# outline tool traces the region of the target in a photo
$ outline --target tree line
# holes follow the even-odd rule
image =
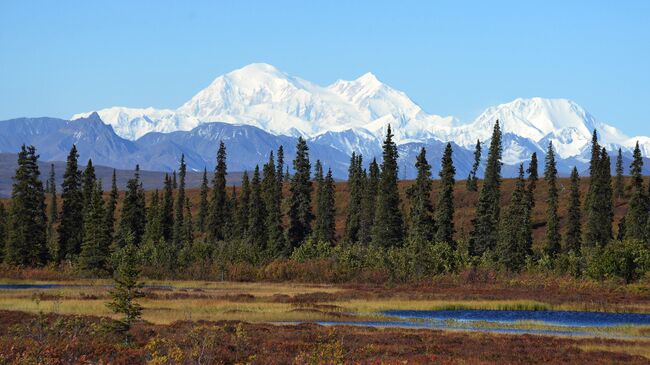
[[[335,183],[331,169],[325,169],[321,161],[310,162],[308,144],[299,137],[290,175],[282,146],[271,152],[265,165],[243,173],[240,189],[227,187],[226,147],[220,142],[211,182],[204,168],[197,209],[193,209],[185,188],[187,167],[181,155],[178,172],[165,175],[162,188],[145,193],[137,165],[125,188],[118,215],[118,190],[114,171],[111,190],[105,195],[90,159],[83,170],[79,168],[77,148],[73,146],[69,153],[59,195],[53,165],[44,188],[41,180],[34,146],[22,146],[12,188],[11,203],[0,205],[0,258],[7,264],[24,266],[65,265],[91,277],[111,274],[120,251],[128,246],[136,247],[143,261],[170,272],[189,264],[244,260],[255,265],[264,265],[281,258],[305,259],[334,255],[332,249],[359,247],[380,250],[389,260],[411,262],[411,271],[422,272],[420,260],[433,257],[449,271],[463,263],[467,265],[489,264],[512,271],[520,271],[530,267],[532,261],[552,266],[561,260],[578,262],[586,255],[604,262],[597,270],[610,270],[605,266],[622,265],[608,259],[615,250],[629,252],[634,262],[629,279],[639,276],[650,263],[650,188],[645,188],[642,175],[643,159],[637,142],[630,167],[631,183],[625,187],[622,153],[619,148],[614,177],[611,173],[610,158],[594,130],[591,145],[589,190],[584,198],[580,195],[578,170],[574,167],[571,174],[565,233],[560,232],[558,171],[553,144],[549,141],[541,177],[546,183],[546,213],[543,249],[539,252],[533,251],[532,214],[539,177],[537,155],[533,153],[527,165],[521,164],[508,206],[501,207],[502,132],[497,120],[488,147],[483,180],[477,178],[483,148],[477,140],[472,169],[466,181],[468,190],[479,193],[469,238],[462,243],[455,239],[454,216],[455,171],[452,144],[447,144],[440,162],[439,187],[433,192],[431,167],[423,146],[415,161],[417,176],[406,190],[407,210],[398,190],[398,151],[389,125],[383,145],[381,164],[375,158],[365,166],[362,155],[352,153],[348,173],[348,209],[345,215],[345,227],[340,238],[336,233]],[[614,236],[613,224],[614,202],[623,198],[625,189],[631,192],[627,211]],[[351,253],[338,252],[337,260],[347,256]]]

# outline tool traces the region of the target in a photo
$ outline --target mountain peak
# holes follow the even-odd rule
[[[371,72],[367,72],[355,80],[356,82],[368,85],[378,85],[382,84],[378,79],[375,74]]]

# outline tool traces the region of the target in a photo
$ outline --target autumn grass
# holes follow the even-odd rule
[[[641,356],[645,358],[650,360],[650,342],[646,343],[635,343],[620,345],[622,344],[583,344],[575,346],[580,350],[588,352],[610,352],[621,353],[630,355]]]

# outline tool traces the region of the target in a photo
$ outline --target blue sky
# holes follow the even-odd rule
[[[648,107],[650,103],[650,1],[360,1],[30,1],[6,0],[0,2],[0,120],[22,116],[51,116],[67,118],[75,113],[113,106],[176,108],[219,75],[253,62],[269,62],[284,71],[326,86],[339,78],[353,79],[370,70],[388,84],[407,93],[429,113],[458,116],[463,121],[473,120],[485,107],[521,97],[563,97],[577,101],[599,119],[617,126],[629,135],[650,134]]]

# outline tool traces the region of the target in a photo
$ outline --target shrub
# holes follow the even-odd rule
[[[587,266],[586,271],[587,275],[593,278],[601,280],[607,278],[623,278],[627,284],[644,276],[646,272],[650,272],[650,250],[645,242],[638,240],[625,240],[623,241],[613,241],[601,249],[587,250]]]

